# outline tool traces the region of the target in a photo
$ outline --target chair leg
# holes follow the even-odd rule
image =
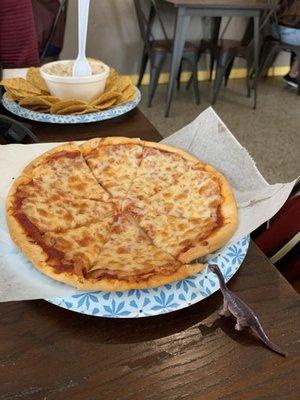
[[[186,89],[187,90],[189,90],[192,83],[194,79],[193,67],[194,59],[194,57],[192,61],[191,59],[192,72],[187,84]],[[197,73],[196,78],[198,83],[198,77],[197,79],[198,71],[198,65],[200,58],[203,53],[201,49],[199,49],[198,53],[196,55],[196,69]]]
[[[247,98],[250,98],[251,96],[251,88],[252,80],[251,82],[252,77],[251,76],[253,64],[253,61],[251,52],[246,55],[246,70],[247,68],[246,77],[246,87],[247,95],[246,93]]]
[[[210,71],[209,80],[211,83],[212,79],[213,71],[215,62],[215,58],[213,53],[211,51],[210,56]]]
[[[145,71],[147,65],[148,59],[148,51],[147,53],[145,46],[144,48],[141,63],[140,67],[139,76],[138,80],[137,87],[140,87]]]
[[[176,80],[177,80],[177,90],[180,90],[180,81],[182,69],[183,64],[183,60],[181,60],[179,69]]]
[[[224,84],[226,88],[227,86],[228,80],[233,66],[234,60],[234,59],[233,57],[230,63],[229,62],[227,69],[226,67],[225,76],[225,80]]]
[[[268,70],[270,69],[270,68],[274,63],[276,56],[278,52],[278,51],[274,49],[269,55],[269,56],[266,61],[262,75],[263,75],[264,79],[267,77]]]
[[[225,73],[226,69],[222,66],[217,66],[215,79],[214,81],[212,105],[216,104],[216,102],[218,98],[222,83]]]
[[[198,106],[200,103],[200,95],[198,83],[198,76],[197,65],[198,67],[197,59],[195,56],[194,59],[191,64],[192,66],[193,76],[192,74],[193,80],[193,84],[194,92],[196,103]]]
[[[251,94],[251,89],[250,74],[250,68],[251,67],[247,66],[247,70],[246,83],[247,94],[247,98],[250,98]]]
[[[190,65],[192,73],[190,80],[188,83],[189,86],[191,80],[193,82],[193,86],[196,103],[198,105],[200,102],[200,96],[198,82],[198,76],[197,78],[198,72],[197,70],[198,66],[198,58],[197,54],[191,54],[193,53],[184,56],[185,60],[187,60]]]
[[[261,78],[262,76],[265,80],[266,79],[269,68],[273,65],[275,59],[278,52],[279,51],[275,48],[272,48],[268,54],[265,57],[263,62],[260,66],[258,70],[257,79]],[[253,70],[250,76],[250,80],[252,80],[251,85],[250,83],[252,90],[254,85],[253,76],[254,73]]]
[[[229,49],[225,49],[220,51],[217,61],[216,78],[215,76],[213,91],[213,95],[212,104],[215,104],[217,100],[221,87],[224,76],[225,76],[226,70],[231,62],[235,55],[230,51],[227,50]]]
[[[148,96],[148,107],[151,107],[153,98],[156,90],[161,70],[161,68],[165,59],[165,53],[160,52],[156,52],[150,59],[151,64],[150,71],[150,80]]]
[[[193,76],[193,72],[192,72],[190,77],[186,86],[186,90],[190,90],[189,89],[194,78]]]
[[[194,67],[195,69],[193,81],[194,91],[196,103],[197,105],[200,104],[200,95],[198,82],[197,71],[197,66]]]
[[[261,53],[259,65],[258,74],[258,78],[263,77],[261,76],[266,76],[268,70],[272,64],[277,52],[278,52],[274,43],[270,42],[271,41],[266,41],[263,46]]]

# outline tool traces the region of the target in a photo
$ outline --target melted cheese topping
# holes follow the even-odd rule
[[[89,276],[95,276],[95,273],[90,274],[90,272],[98,270],[108,273],[115,272],[121,280],[126,277],[143,274],[165,273],[167,274],[177,269],[181,264],[168,254],[159,249],[150,242],[136,225],[129,222],[124,216],[120,216],[117,222],[113,225],[109,239],[103,247],[97,260],[89,272]]]
[[[115,145],[101,145],[100,141],[100,145],[89,154],[85,155],[85,158],[94,175],[100,184],[115,198],[121,198],[125,196],[136,173],[142,157],[142,146],[138,145],[125,144]]]
[[[169,215],[159,215],[148,212],[144,215],[140,215],[138,220],[140,225],[145,231],[149,237],[153,240],[154,245],[167,252],[174,257],[178,257],[181,253],[190,248],[196,246],[199,242],[207,237],[216,226],[217,222],[216,218],[187,220],[189,219],[176,217]]]
[[[85,226],[70,230],[63,233],[48,232],[43,235],[43,240],[45,241],[46,245],[62,252],[65,256],[59,261],[63,264],[68,264],[72,265],[74,270],[79,274],[81,274],[83,270],[89,270],[97,258],[107,238],[110,227],[113,221],[113,216],[102,217],[101,222],[94,223],[88,226]]]
[[[189,170],[193,164],[177,154],[150,148],[145,148],[142,161],[135,178],[130,188],[128,195],[128,200],[134,203],[140,200],[145,200],[156,193],[174,184],[178,178]]]
[[[53,191],[48,193],[44,193],[37,190],[34,192],[33,187],[30,187],[30,194],[23,199],[20,207],[20,211],[25,214],[34,225],[36,225],[40,232],[53,231],[63,231],[68,229],[75,228],[94,222],[108,215],[113,215],[114,207],[112,203],[106,203],[92,200],[67,197]]]
[[[200,219],[205,220],[217,218],[217,212],[222,200],[220,192],[220,188],[217,179],[209,173],[200,169],[190,169],[183,175],[171,186],[161,191],[147,200],[136,202],[136,205],[142,209],[146,207],[148,210],[160,214],[168,214],[176,217],[180,217],[190,219]]]
[[[33,171],[33,179],[40,184],[44,191],[58,190],[74,197],[79,197],[104,201],[108,201],[110,197],[108,193],[100,186],[87,165],[80,151],[78,150],[72,150],[68,151],[63,151],[57,154],[50,155],[36,166]]]

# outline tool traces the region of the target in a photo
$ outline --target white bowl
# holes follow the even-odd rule
[[[56,64],[65,65],[65,64],[74,63],[74,60],[64,60],[62,61],[57,61],[45,64],[40,69],[41,76],[45,81],[51,94],[62,99],[75,99],[89,102],[100,96],[104,91],[107,78],[109,74],[109,67],[100,61],[89,61],[91,68],[93,64],[102,66],[103,71],[98,74],[80,77],[66,76],[55,75],[47,71]]]

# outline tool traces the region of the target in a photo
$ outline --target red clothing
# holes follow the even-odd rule
[[[38,66],[39,62],[38,43],[34,18],[33,13],[31,0],[0,0],[0,61],[4,68],[12,68]]]

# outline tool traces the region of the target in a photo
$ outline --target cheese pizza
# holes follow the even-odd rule
[[[82,290],[123,290],[155,287],[193,275],[203,268],[203,263],[191,263],[195,259],[205,256],[224,245],[232,236],[237,226],[237,206],[228,182],[218,171],[182,150],[158,143],[120,137],[92,139],[80,145],[69,143],[50,150],[31,162],[13,184],[7,199],[7,220],[11,237],[37,269],[52,278],[77,287]]]

